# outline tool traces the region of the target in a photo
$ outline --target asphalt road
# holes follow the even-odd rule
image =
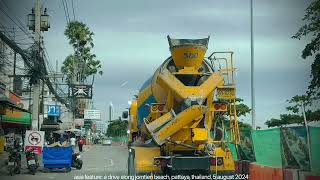
[[[11,176],[9,177],[5,166],[0,169],[0,179],[4,180],[8,180],[12,179],[17,180],[27,180],[31,179],[36,180],[43,180],[47,179],[52,180],[56,179],[61,180],[72,180],[77,179],[81,180],[88,179],[121,179],[121,176],[127,175],[127,148],[116,145],[108,146],[94,145],[86,152],[82,153],[82,158],[84,163],[81,170],[72,169],[72,172],[42,172],[41,167],[35,175],[28,174],[26,167],[22,167],[22,173],[17,175]]]

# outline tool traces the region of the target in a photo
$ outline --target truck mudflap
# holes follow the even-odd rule
[[[172,170],[204,170],[209,171],[211,165],[212,167],[213,163],[216,164],[216,158],[206,156],[200,157],[185,157],[167,156],[162,156],[158,157],[154,157],[154,165],[157,166],[170,168]],[[217,165],[219,166],[223,165],[223,158],[218,158]]]

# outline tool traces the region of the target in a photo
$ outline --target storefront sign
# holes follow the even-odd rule
[[[50,116],[59,117],[60,115],[60,106],[58,105],[49,105],[47,106],[48,110],[47,112],[48,116]]]
[[[68,92],[68,96],[70,97],[79,98],[92,99],[92,86],[90,85],[79,85],[71,84],[69,87]]]

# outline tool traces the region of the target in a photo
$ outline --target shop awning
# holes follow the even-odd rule
[[[22,111],[18,109],[12,108],[8,107],[10,108],[6,108],[5,113],[5,115],[2,115],[2,122],[13,123],[18,123],[22,124],[31,125],[31,113]]]
[[[0,93],[0,102],[1,108],[3,111],[1,119],[1,122],[9,123],[22,124],[27,125],[31,125],[31,113],[30,113],[26,110],[19,107],[13,102],[11,100],[4,96],[1,95],[4,95]]]

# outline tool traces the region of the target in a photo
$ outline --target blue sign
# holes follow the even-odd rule
[[[48,111],[47,112],[48,116],[52,116],[59,117],[60,115],[60,106],[58,105],[48,105],[47,108],[48,106]]]

